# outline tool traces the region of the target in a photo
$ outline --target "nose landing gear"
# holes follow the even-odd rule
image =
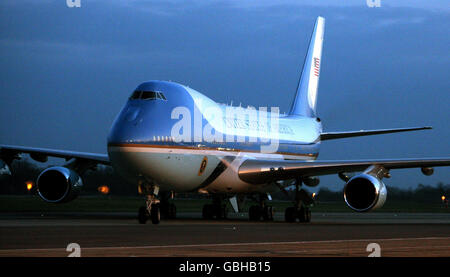
[[[146,198],[145,205],[140,207],[138,213],[138,220],[140,224],[144,224],[150,219],[153,224],[157,224],[161,222],[161,218],[166,219],[176,219],[176,208],[175,204],[169,202],[169,199],[173,198],[175,194],[171,193],[163,192],[159,193],[159,187],[153,184],[151,185],[145,184],[147,185],[139,184],[139,191],[141,194],[145,194]]]
[[[159,224],[161,218],[160,207],[160,202],[158,198],[157,200],[157,196],[159,189],[157,186],[150,186],[149,190],[145,189],[146,197],[146,205],[139,208],[138,216],[138,220],[140,224],[145,224],[148,219],[151,219],[152,223],[155,224]]]
[[[154,224],[159,224],[161,218],[160,209],[160,203],[158,199],[150,199],[153,197],[148,196],[147,200],[146,201],[146,205],[139,208],[138,216],[138,220],[140,224],[145,224],[149,218],[152,222]]]

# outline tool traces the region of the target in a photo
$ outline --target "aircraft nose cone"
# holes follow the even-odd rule
[[[130,106],[126,112],[125,115],[125,119],[130,122],[134,121],[138,116],[140,112],[140,107]]]
[[[123,110],[116,119],[110,131],[108,138],[108,143],[127,143],[139,139],[146,137],[145,131],[146,129],[141,128],[144,114],[142,108],[138,106],[134,106],[130,105],[130,106],[124,108]]]

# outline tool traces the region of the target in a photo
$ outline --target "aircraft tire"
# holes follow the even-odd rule
[[[217,219],[226,219],[227,217],[227,209],[225,205],[223,205],[218,207],[217,208],[217,213],[216,215]]]
[[[285,221],[288,222],[295,222],[296,220],[296,214],[297,212],[295,207],[287,207],[285,211]]]
[[[261,218],[261,208],[259,207],[260,206],[254,205],[249,208],[249,219],[252,221],[259,221]]]
[[[161,217],[160,213],[160,209],[159,204],[152,204],[150,216],[153,224],[159,224],[160,222]]]
[[[145,206],[141,206],[139,209],[138,216],[138,220],[140,224],[145,224],[147,220],[149,217],[149,215],[146,207]]]
[[[214,216],[213,205],[209,204],[205,204],[203,207],[202,211],[202,215],[203,219],[209,219],[207,220],[213,219]]]
[[[263,217],[264,221],[273,221],[274,219],[274,211],[273,206],[265,206],[263,212]]]
[[[176,217],[176,208],[175,204],[171,203],[170,202],[168,209],[168,218],[171,219],[175,219]]]
[[[305,222],[307,223],[311,222],[311,210],[309,208],[305,207]]]
[[[299,216],[299,221],[302,223],[307,223],[311,221],[311,212],[309,208],[304,206],[302,206],[299,211],[298,218]]]

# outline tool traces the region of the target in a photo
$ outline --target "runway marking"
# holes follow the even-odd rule
[[[330,249],[315,249],[313,250],[310,249],[306,250],[292,250],[282,251],[282,253],[299,253],[318,252],[322,252],[329,253],[330,251]],[[382,250],[384,251],[395,250],[402,250],[415,249],[419,249],[423,248],[423,246],[419,246],[401,247],[389,247],[383,246]],[[449,246],[427,246],[427,249],[443,249],[450,248],[450,244]],[[336,252],[341,252],[345,250],[337,250],[335,249]]]
[[[275,245],[291,245],[331,243],[360,242],[364,242],[368,241],[372,242],[395,241],[427,240],[435,240],[450,239],[450,237],[423,237],[421,238],[401,238],[379,239],[375,238],[369,239],[339,240],[306,241],[288,242],[266,242],[244,243],[234,243],[212,244],[201,244],[179,245],[172,245],[150,246],[119,246],[97,247],[85,247],[81,246],[81,250],[102,250],[125,249],[145,249],[178,248],[201,247],[217,247],[240,246],[252,246]],[[10,251],[55,251],[65,249],[65,246],[60,248],[49,248],[21,249],[1,249],[0,253]],[[416,247],[402,247],[405,248],[418,248]]]

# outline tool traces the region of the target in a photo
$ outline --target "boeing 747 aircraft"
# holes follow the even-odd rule
[[[65,158],[67,162],[61,166],[48,167],[40,174],[36,182],[39,196],[46,202],[59,203],[74,200],[83,186],[81,175],[99,164],[110,165],[131,184],[137,185],[145,196],[145,205],[139,209],[138,218],[141,224],[150,219],[155,225],[160,222],[161,215],[173,219],[176,215],[176,207],[168,201],[176,192],[198,192],[213,195],[213,202],[203,207],[203,218],[222,218],[226,216],[225,200],[229,199],[234,210],[238,211],[243,197],[249,197],[258,203],[249,209],[250,220],[273,220],[273,208],[266,202],[272,192],[295,186],[296,192],[293,206],[285,209],[285,221],[290,222],[307,222],[311,220],[310,205],[314,200],[301,186],[317,186],[320,175],[337,174],[345,181],[344,200],[349,207],[358,212],[368,212],[382,206],[386,199],[387,191],[382,179],[390,176],[391,169],[410,168],[420,168],[425,175],[432,175],[434,166],[450,166],[450,158],[432,159],[396,159],[382,160],[316,161],[322,141],[360,136],[429,129],[425,127],[337,132],[323,132],[322,123],[316,113],[316,103],[320,73],[325,19],[319,16],[316,21],[293,103],[288,115],[280,115],[277,108],[256,109],[251,107],[233,107],[217,103],[199,92],[178,83],[163,81],[149,81],[138,85],[114,121],[107,140],[108,154],[98,154],[5,145],[0,145],[0,172],[7,172],[13,160],[20,158],[21,153],[29,154],[36,161],[45,162],[48,156]]]

